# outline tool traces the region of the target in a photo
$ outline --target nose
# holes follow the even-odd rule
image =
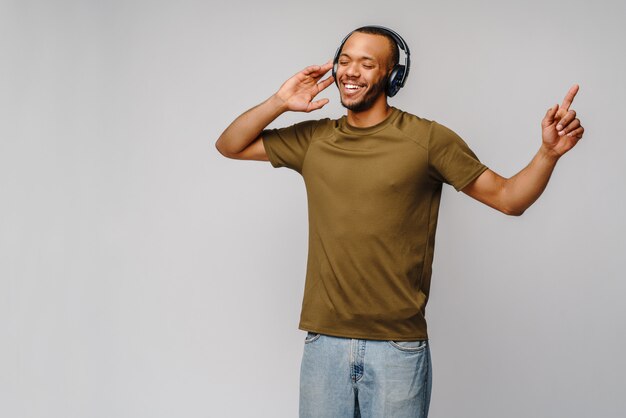
[[[359,77],[360,75],[358,68],[358,63],[353,61],[348,64],[346,68],[345,74],[349,77]]]

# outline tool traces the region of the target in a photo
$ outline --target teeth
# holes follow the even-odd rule
[[[356,85],[352,84],[345,84],[345,87],[348,89],[357,89],[361,87],[361,86]]]

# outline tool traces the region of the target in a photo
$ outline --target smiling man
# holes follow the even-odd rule
[[[332,62],[306,68],[289,79],[269,99],[236,118],[217,140],[216,147],[225,156],[236,159],[268,161],[275,167],[287,167],[303,175],[307,191],[309,222],[309,248],[300,329],[307,331],[301,368],[300,393],[300,417],[427,417],[429,407],[432,375],[425,312],[429,291],[440,196],[444,183],[508,215],[521,215],[542,193],[559,158],[581,139],[584,130],[570,106],[579,87],[572,86],[561,105],[551,106],[542,122],[542,141],[538,152],[529,164],[513,177],[505,179],[486,167],[459,136],[442,125],[389,106],[388,101],[404,84],[410,67],[410,52],[402,37],[389,29],[370,25],[354,31],[343,40]],[[319,93],[335,81],[347,114],[338,119],[310,120],[280,129],[265,129],[273,120],[286,111],[310,112],[325,106],[327,99],[313,100]],[[402,64],[399,59],[400,48],[406,56]],[[323,78],[332,67],[333,75]]]
[[[383,107],[386,100],[385,90],[389,74],[399,60],[398,48],[393,38],[379,37],[378,42],[368,42],[368,32],[355,32],[346,47],[341,48],[337,63],[339,67],[346,70],[341,73],[345,76],[338,84],[342,90],[340,97],[342,105],[355,114],[362,113],[373,107],[377,101],[382,102],[376,107]],[[376,35],[377,30],[369,30],[369,35]],[[352,61],[358,61],[358,66],[349,66]],[[362,56],[356,55],[364,51],[370,51]],[[363,68],[363,72],[355,71],[359,66]]]

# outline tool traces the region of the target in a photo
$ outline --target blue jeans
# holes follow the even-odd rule
[[[336,337],[309,332],[305,339],[300,378],[300,418],[427,418],[432,384],[431,362],[429,346],[426,340],[402,342],[354,339]]]

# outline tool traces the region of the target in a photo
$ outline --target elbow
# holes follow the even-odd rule
[[[509,216],[513,216],[517,217],[521,216],[525,212],[525,208],[524,208],[505,207],[500,209],[501,212]]]
[[[219,153],[223,156],[227,158],[234,158],[233,155],[226,150],[225,150],[220,141],[221,137],[215,142],[215,147]]]
[[[219,141],[220,140],[216,141],[214,145],[215,145],[216,150],[222,155],[225,156],[221,149],[220,150]]]
[[[528,207],[526,200],[517,195],[511,191],[509,186],[510,182],[510,179],[506,179],[501,186],[501,193],[500,193],[498,209],[503,213],[509,216],[513,216],[518,217],[522,215]]]
[[[518,211],[513,211],[505,212],[507,215],[511,216],[518,217],[524,214],[524,210],[516,210]]]

